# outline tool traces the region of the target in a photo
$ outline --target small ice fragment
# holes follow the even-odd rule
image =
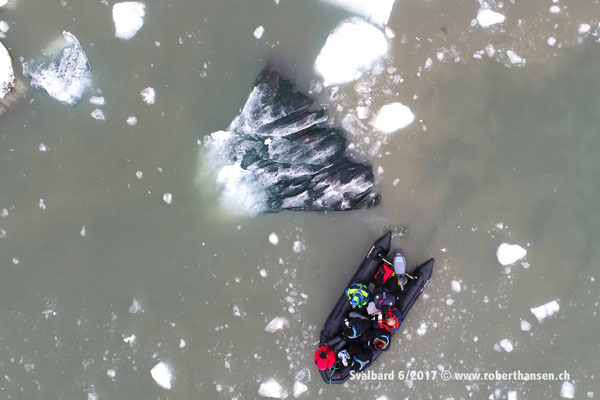
[[[7,6],[8,4],[8,0],[0,0],[0,8],[3,8]]]
[[[564,381],[562,385],[561,384],[560,396],[564,398],[571,399],[575,398],[574,397],[575,391],[574,385],[573,383],[568,381]]]
[[[83,237],[87,236],[86,235],[86,229],[85,225],[82,225],[80,232],[80,235]]]
[[[44,202],[44,199],[39,199],[39,203],[38,205],[41,210],[45,210],[46,208],[46,206]]]
[[[293,246],[293,252],[296,253],[300,253],[303,249],[304,251],[305,246],[303,242],[298,240],[299,241],[294,241]]]
[[[143,175],[143,172],[141,171],[137,171],[136,174],[137,179],[142,179]]]
[[[414,121],[415,117],[410,108],[398,102],[394,102],[383,106],[380,110],[375,118],[371,121],[371,125],[380,132],[387,133],[391,133],[404,128],[410,125]]]
[[[502,339],[499,343],[500,347],[503,349],[507,352],[511,352],[512,351],[514,347],[512,341],[509,339]]]
[[[151,87],[146,87],[146,88],[140,91],[140,96],[141,94],[143,100],[146,104],[150,105],[155,103],[155,98],[156,96],[155,89]]]
[[[108,369],[106,373],[110,378],[114,378],[116,375],[116,370],[114,369]]]
[[[293,388],[293,396],[296,398],[300,396],[302,394],[308,391],[308,387],[304,384],[298,381],[295,381]]]
[[[433,64],[433,60],[429,57],[428,57],[424,65],[424,69],[427,70],[431,68]]]
[[[181,349],[185,347],[186,345],[186,343],[184,339],[180,339],[179,348]]]
[[[519,245],[506,243],[502,243],[498,248],[496,254],[497,258],[501,265],[505,266],[512,265],[526,256],[527,251]]]
[[[555,37],[551,36],[547,39],[547,43],[549,46],[553,46],[555,45],[557,40],[556,39]]]
[[[169,365],[161,361],[157,364],[151,369],[151,377],[155,380],[157,384],[165,389],[171,389],[172,383],[173,378],[171,369]]]
[[[131,334],[130,336],[123,336],[123,341],[131,345],[135,342],[136,336],[135,334]]]
[[[279,240],[277,234],[275,233],[271,233],[268,239],[271,244],[276,245],[277,245]]]
[[[115,37],[126,40],[134,37],[144,24],[145,8],[145,4],[141,2],[123,2],[121,3],[117,3],[113,5],[112,14],[115,27]]]
[[[422,321],[416,333],[420,336],[421,336],[425,335],[428,329],[428,327],[426,323]]]
[[[521,330],[525,331],[529,331],[531,329],[531,325],[528,321],[524,320],[521,320],[520,322],[520,326]]]
[[[511,64],[519,64],[523,62],[523,58],[513,51],[508,49],[506,53],[508,57]]]
[[[587,33],[591,30],[591,26],[590,25],[586,23],[581,23],[583,24],[579,24],[578,29],[578,33],[582,35]]]
[[[516,391],[512,390],[507,392],[507,400],[516,400],[518,399]]]
[[[277,381],[272,378],[261,384],[257,393],[261,396],[271,398],[279,398],[279,399],[287,397],[287,393],[281,386]]]
[[[361,77],[363,73],[371,69],[378,60],[386,56],[388,49],[388,43],[384,33],[361,18],[355,17],[342,21],[329,35],[315,62],[315,71],[323,77],[325,87],[354,81]]]
[[[129,308],[129,312],[133,314],[137,313],[143,310],[139,302],[134,298],[130,307]]]
[[[39,147],[39,151],[42,152],[46,152],[48,151],[48,147],[43,143],[40,143]]]
[[[165,193],[163,196],[163,201],[167,204],[171,204],[172,202],[172,194],[170,193]]]
[[[560,13],[561,10],[559,6],[554,5],[550,7],[549,12],[553,14],[557,14]]]
[[[256,39],[260,39],[263,35],[265,30],[263,26],[258,26],[253,33]]]
[[[393,186],[397,186],[399,184],[400,180],[399,178],[395,178],[393,182],[392,181]]]
[[[20,262],[18,258],[14,257],[13,256],[12,261],[14,265],[18,265]]]
[[[260,276],[264,278],[268,276],[268,273],[266,269],[263,268],[259,270],[259,272]]]
[[[133,115],[131,115],[127,117],[126,123],[130,126],[135,126],[137,123],[137,117]]]
[[[500,223],[496,223],[495,226],[499,229],[504,229],[504,223],[502,222],[498,222]]]
[[[96,393],[94,392],[90,392],[89,394],[88,392],[87,400],[98,400],[98,397]]]
[[[99,106],[104,105],[106,104],[105,99],[104,97],[100,96],[92,96],[88,99],[91,104]]]
[[[456,281],[457,280],[452,280],[451,285],[453,291],[458,293],[459,292],[461,291],[461,286],[460,282]]]
[[[502,23],[506,20],[504,15],[489,9],[480,9],[477,16],[477,20],[480,26],[485,28],[497,24]]]
[[[96,109],[92,111],[90,115],[94,119],[102,121],[105,121],[105,116],[102,110],[98,109]]]
[[[6,238],[7,236],[7,231],[1,228],[0,229],[0,239]]]
[[[280,331],[281,331],[287,328],[289,324],[287,319],[283,317],[274,317],[268,324],[264,329],[266,332],[273,333]]]
[[[494,56],[495,52],[496,51],[494,46],[491,44],[487,44],[484,48],[484,50],[487,56],[490,57]]]
[[[65,46],[57,52],[51,54],[43,60],[38,62],[33,61],[23,62],[23,74],[28,77],[31,77],[31,86],[44,89],[51,97],[60,102],[71,105],[78,103],[81,99],[85,90],[91,86],[92,80],[92,73],[91,66],[86,54],[77,38],[66,30],[63,34]]]
[[[537,319],[539,323],[540,322],[556,313],[560,310],[560,306],[556,300],[554,300],[541,306],[530,309]]]

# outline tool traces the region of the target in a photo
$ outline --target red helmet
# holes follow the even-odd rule
[[[324,370],[329,369],[334,366],[335,360],[335,354],[331,348],[327,344],[319,348],[315,353],[314,357],[314,361],[317,366],[318,370]]]

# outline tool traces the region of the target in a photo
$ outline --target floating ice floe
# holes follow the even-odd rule
[[[321,0],[325,2],[360,16],[372,23],[381,26],[385,26],[388,22],[395,0]]]
[[[335,85],[350,82],[359,78],[373,67],[375,63],[387,55],[388,49],[388,44],[385,34],[379,29],[360,18],[354,17],[342,21],[329,35],[315,62],[315,71],[322,76],[325,85]]]
[[[343,132],[327,123],[326,110],[312,108],[313,101],[307,96],[295,91],[291,82],[283,79],[275,72],[266,69],[259,77],[245,105],[226,131],[215,132],[203,140],[207,150],[203,165],[209,171],[213,170],[224,204],[236,210],[251,214],[278,212],[282,210],[348,210],[373,206],[379,202],[380,196],[375,192],[372,166],[356,163],[346,155],[346,140]]]
[[[295,381],[293,388],[293,396],[296,398],[300,396],[302,394],[308,391],[308,387],[304,384],[298,381]]]
[[[167,204],[171,204],[172,202],[172,194],[170,193],[164,193],[163,198],[163,202]]]
[[[517,395],[517,391],[512,390],[507,392],[507,400],[516,400],[518,399]]]
[[[524,62],[524,59],[512,50],[507,50],[506,53],[511,64],[520,64]]]
[[[134,298],[130,307],[129,308],[129,312],[133,314],[137,313],[143,310],[140,304],[137,299]]]
[[[529,331],[530,330],[532,326],[531,325],[528,321],[524,320],[521,320],[520,322],[520,326],[521,330],[525,331]]]
[[[271,398],[283,399],[287,397],[287,393],[282,387],[275,379],[272,378],[261,384],[257,393],[261,396]]]
[[[173,375],[170,366],[162,361],[157,364],[151,369],[151,375],[157,384],[165,389],[171,389],[172,385]]]
[[[23,74],[31,79],[31,86],[37,88],[42,88],[54,99],[66,104],[73,105],[80,101],[84,92],[92,85],[92,75],[91,66],[85,52],[76,37],[70,33],[65,31],[63,34],[66,44],[63,48],[39,62],[31,61],[23,63]]]
[[[135,36],[142,27],[144,23],[145,9],[145,4],[142,2],[124,2],[120,3],[113,4],[112,14],[115,27],[115,36],[118,38],[127,40]]]
[[[497,258],[501,265],[506,266],[511,265],[522,259],[527,255],[527,251],[519,245],[506,243],[502,243],[498,248],[496,254]]]
[[[554,46],[556,44],[557,40],[555,37],[551,36],[547,39],[547,44],[550,46]]]
[[[502,339],[498,344],[499,348],[500,348],[507,352],[512,352],[512,351],[514,348],[512,341],[509,339]]]
[[[0,0],[0,8],[5,8],[8,4],[8,0]]]
[[[415,117],[410,108],[398,102],[388,104],[383,106],[373,120],[371,121],[371,125],[377,130],[384,133],[391,133],[409,126],[414,121]]]
[[[553,14],[557,14],[560,13],[561,10],[559,6],[555,5],[554,5],[550,7],[549,12]]]
[[[0,45],[0,99],[4,98],[14,87],[16,83],[16,79],[14,73],[12,65],[12,60],[8,51],[1,42]]]
[[[505,21],[505,17],[503,14],[493,11],[489,9],[480,9],[477,16],[477,21],[480,26],[485,28],[493,25],[502,23]]]
[[[553,315],[559,311],[560,307],[556,299],[552,301],[541,306],[530,309],[539,322],[541,322],[545,319]]]
[[[258,39],[262,38],[263,35],[265,30],[263,26],[258,26],[253,33],[255,38]]]
[[[297,240],[299,241],[294,241],[293,246],[292,248],[294,253],[299,253],[305,249],[305,244],[301,241]]]
[[[92,118],[98,120],[105,121],[105,116],[102,110],[97,108],[98,109],[93,110],[90,115],[91,115]]]
[[[274,245],[277,245],[279,241],[278,237],[276,233],[271,233],[269,236],[269,242]]]
[[[289,324],[287,319],[283,317],[274,317],[268,324],[264,329],[266,332],[273,333],[280,331],[281,331],[287,328]]]
[[[560,395],[561,397],[569,399],[573,399],[575,394],[575,388],[573,383],[568,381],[564,381],[562,385],[561,384]]]
[[[460,282],[456,280],[452,280],[451,283],[451,287],[453,291],[458,293],[459,292],[461,291],[461,286]]]
[[[139,92],[142,97],[142,99],[146,104],[150,105],[155,103],[155,99],[156,95],[155,89],[151,87],[148,87]]]
[[[127,117],[126,123],[130,126],[135,126],[137,123],[137,117],[133,115],[131,115]]]
[[[94,105],[101,106],[106,104],[105,98],[101,96],[92,96],[89,98],[89,102]]]
[[[578,25],[578,33],[581,35],[588,33],[591,29],[591,27],[590,25],[586,23],[583,23]]]

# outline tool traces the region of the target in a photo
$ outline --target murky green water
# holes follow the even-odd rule
[[[369,131],[370,140],[383,142],[380,150],[370,156],[364,137],[352,136],[364,157],[384,170],[377,180],[384,200],[378,208],[345,213],[284,213],[254,217],[237,216],[219,207],[214,189],[199,177],[200,138],[229,124],[247,97],[253,79],[268,60],[306,87],[316,78],[312,65],[328,33],[349,14],[316,1],[183,1],[148,1],[144,26],[131,41],[116,40],[109,6],[97,0],[61,3],[20,0],[0,15],[11,26],[4,40],[26,93],[14,97],[0,121],[0,209],[7,209],[0,223],[7,236],[0,239],[0,397],[10,399],[81,399],[94,392],[99,399],[150,398],[256,399],[260,383],[274,377],[291,394],[296,372],[307,367],[314,375],[303,398],[486,398],[515,390],[520,399],[558,398],[562,382],[446,382],[440,381],[351,382],[344,387],[324,387],[311,360],[323,320],[372,241],[389,225],[408,227],[406,236],[394,238],[413,266],[433,256],[437,261],[433,279],[407,319],[399,339],[373,370],[413,370],[569,372],[578,399],[599,395],[598,276],[600,137],[599,47],[592,36],[577,44],[577,23],[599,23],[600,7],[593,2],[569,3],[558,16],[550,15],[547,0],[505,5],[507,21],[501,32],[468,27],[478,10],[478,2],[397,1],[389,25],[396,34],[386,66],[396,67],[404,83],[379,79],[371,86],[373,107],[397,100],[409,105],[420,122],[387,137]],[[94,69],[94,85],[106,97],[105,122],[92,120],[87,96],[75,108],[57,103],[22,77],[18,59],[34,57],[65,29],[78,36]],[[528,60],[524,68],[508,67],[493,58],[473,59],[472,54],[489,43],[516,51]],[[530,269],[518,264],[506,270],[496,260],[496,249],[501,242],[517,243],[526,248]],[[342,86],[339,99],[331,101],[327,89],[317,100],[344,109],[331,113],[339,122],[360,99],[351,84]],[[171,391],[164,390],[154,383],[149,371],[160,360],[170,364],[175,375]],[[559,299],[560,313],[538,323],[529,309]],[[275,316],[287,317],[290,327],[274,335],[263,330]],[[144,105],[138,92],[148,86],[156,88],[156,105]],[[461,58],[448,57],[438,63],[435,53],[453,47]],[[494,351],[495,343],[510,338],[515,349]],[[431,70],[417,72],[429,56],[435,61]],[[261,41],[251,34],[259,24],[266,28]],[[134,298],[141,304],[141,312],[128,312]],[[267,241],[272,231],[280,237],[277,247]],[[521,318],[532,324],[531,331],[520,330]],[[163,203],[163,193],[173,193],[172,205]],[[297,240],[306,248],[297,254],[291,250]],[[451,290],[452,279],[462,283],[459,293]],[[553,34],[562,48],[545,44]],[[131,128],[125,121],[130,114],[139,121]],[[134,334],[133,344],[123,341]]]

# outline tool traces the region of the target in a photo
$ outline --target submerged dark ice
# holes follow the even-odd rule
[[[278,212],[282,210],[349,210],[372,206],[379,203],[380,195],[375,191],[372,167],[352,160],[345,154],[346,140],[343,131],[328,124],[326,110],[313,107],[313,100],[301,92],[295,92],[292,83],[270,69],[265,69],[258,77],[246,103],[227,130],[214,133],[204,141],[209,151],[209,164],[218,168],[216,180],[221,190],[224,200],[249,213],[259,213]]]

